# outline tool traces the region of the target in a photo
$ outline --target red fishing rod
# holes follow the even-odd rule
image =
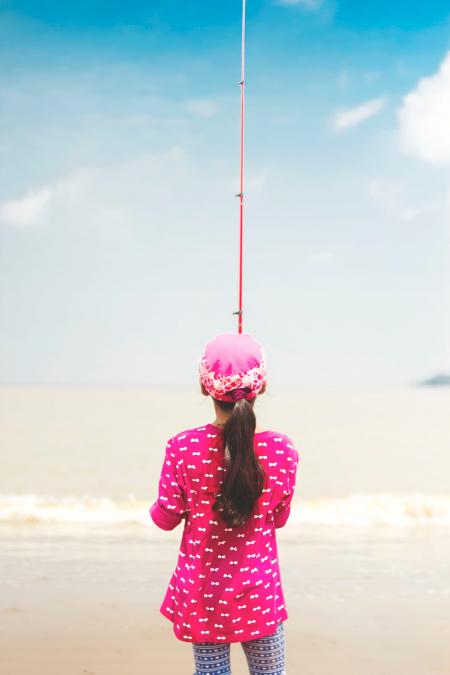
[[[241,92],[241,124],[240,147],[240,191],[236,196],[240,199],[239,214],[239,274],[238,311],[233,313],[238,315],[238,333],[242,333],[243,297],[243,234],[244,212],[244,138],[245,116],[245,38],[246,0],[242,1],[242,29],[241,52],[241,78],[240,82]]]

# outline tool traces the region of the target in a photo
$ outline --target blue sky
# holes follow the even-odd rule
[[[240,46],[240,2],[217,3],[164,0],[157,2],[24,2],[0,1],[0,213],[1,313],[0,362],[3,382],[193,384],[201,346],[218,332],[235,330],[237,302],[238,188]],[[450,8],[446,2],[388,2],[247,0],[247,95],[244,326],[266,345],[274,387],[342,386],[397,387],[450,367]]]

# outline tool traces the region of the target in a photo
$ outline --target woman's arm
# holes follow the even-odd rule
[[[149,509],[150,517],[157,526],[164,530],[171,530],[175,528],[187,514],[188,508],[186,504],[185,495],[180,483],[180,473],[179,469],[176,444],[173,438],[166,443],[165,455],[158,486],[158,497]]]
[[[285,525],[289,517],[291,509],[291,503],[293,498],[296,485],[296,481],[297,469],[299,461],[299,454],[292,445],[289,456],[290,460],[286,462],[287,467],[286,480],[286,484],[283,498],[275,508],[274,511],[274,524],[275,528],[280,528]]]

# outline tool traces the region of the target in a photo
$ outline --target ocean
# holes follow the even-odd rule
[[[50,387],[0,387],[0,435],[1,439],[0,524],[66,524],[69,531],[74,524],[106,524],[148,526],[148,507],[155,497],[166,440],[181,430],[214,420],[211,401],[197,393],[164,391],[160,393],[142,388],[78,388]],[[259,426],[285,432],[290,436],[300,455],[296,492],[290,524],[325,525],[368,526],[450,525],[450,389],[409,389],[395,392],[287,392],[261,395],[255,407]]]

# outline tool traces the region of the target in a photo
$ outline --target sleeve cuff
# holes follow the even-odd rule
[[[150,515],[154,523],[160,528],[164,530],[173,530],[181,521],[183,517],[176,513],[170,513],[162,508],[156,500],[149,510]]]
[[[283,527],[286,523],[289,517],[291,508],[290,506],[285,509],[275,514],[274,519],[274,526],[275,528],[279,528]]]

